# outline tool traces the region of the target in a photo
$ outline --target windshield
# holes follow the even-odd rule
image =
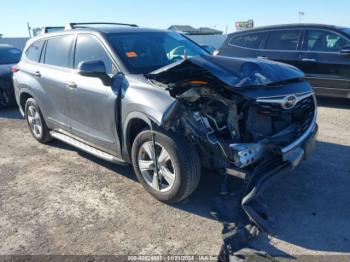
[[[185,37],[175,32],[137,32],[133,33],[120,33],[108,35],[109,41],[120,58],[131,74],[143,74],[148,73],[162,67],[183,59],[186,57],[191,57],[199,55],[208,54],[206,51]]]
[[[15,48],[0,48],[0,64],[13,64],[18,63],[21,57],[21,51]]]

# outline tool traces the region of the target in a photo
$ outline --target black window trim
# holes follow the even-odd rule
[[[282,29],[284,28],[274,29],[259,30],[243,33],[234,33],[227,42],[227,45],[248,50],[262,51],[277,52],[293,52],[312,53],[316,53],[335,54],[339,54],[336,52],[313,51],[308,51],[303,49],[303,47],[305,39],[306,31],[309,30],[319,30],[334,33],[344,38],[350,42],[350,38],[343,34],[335,30],[322,28],[314,27],[299,27],[301,28],[295,27],[297,28],[288,28]],[[231,41],[233,37],[234,37],[255,33],[261,33],[266,32],[269,34],[273,31],[282,31],[289,30],[301,30],[302,32],[301,37],[298,48],[297,50],[280,50],[264,49],[266,43],[266,39],[262,41],[263,47],[262,45],[257,49],[239,46],[230,44]]]
[[[232,36],[232,38],[228,41],[228,45],[232,46],[249,50],[262,51],[281,52],[300,52],[300,42],[302,38],[304,28],[288,28],[284,29],[280,28],[282,29],[269,29],[258,31],[259,30],[252,32],[248,32],[240,34],[238,35],[245,35],[255,33],[267,33],[267,37],[264,38],[266,39],[263,39],[261,44],[259,48],[257,49],[252,48],[244,47],[239,46],[230,44],[231,39],[237,36]],[[294,31],[297,30],[301,31],[298,47],[296,50],[280,50],[268,49],[264,49],[267,41],[266,41],[269,37],[270,33],[276,31]]]
[[[305,43],[307,35],[307,31],[313,30],[318,31],[323,31],[332,33],[337,35],[345,39],[349,42],[350,42],[350,38],[340,33],[335,30],[320,28],[303,28],[304,31],[303,36],[302,44],[300,52],[305,53],[312,53],[329,54],[339,54],[339,52],[334,52],[316,51],[310,51],[305,49]]]
[[[69,72],[73,70],[73,68],[69,67],[59,66],[55,65],[47,64],[45,62],[47,47],[47,43],[50,39],[62,37],[69,36],[73,36],[73,42],[70,48],[69,61],[73,60],[72,59],[73,47],[76,34],[72,33],[68,33],[70,34],[61,34],[52,36],[45,38],[45,42],[44,46],[45,48],[45,52],[40,55],[42,56],[43,54],[43,60],[41,59],[42,57],[40,57],[40,60],[38,60],[43,62],[39,63],[50,68],[57,69],[58,69]],[[43,49],[44,51],[44,48]]]
[[[89,35],[90,36],[94,37],[104,50],[108,56],[111,60],[113,65],[115,68],[117,72],[121,72],[120,68],[115,60],[113,56],[106,46],[104,42],[101,40],[100,36],[92,33],[85,32],[83,33],[77,33],[74,41],[73,48],[73,55],[72,64],[72,68],[76,74],[78,74],[78,70],[79,69],[75,68],[75,62],[76,52],[77,40],[79,36]]]
[[[268,37],[269,31],[265,30],[267,31],[255,31],[244,33],[238,33],[234,35],[231,36],[229,40],[228,38],[227,45],[230,46],[251,50],[261,50],[262,45],[266,42],[266,38]],[[259,33],[267,33],[264,37],[259,45],[259,48],[250,48],[242,46],[231,44],[231,41],[235,38],[246,35],[257,34]]]

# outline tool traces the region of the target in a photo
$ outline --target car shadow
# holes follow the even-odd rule
[[[99,165],[117,174],[123,175],[125,177],[137,182],[137,179],[133,171],[133,169],[131,165],[120,165],[101,159],[83,151],[67,144],[57,140],[55,140],[50,143],[50,146],[54,146],[54,147],[69,151],[76,152],[82,157]]]
[[[13,119],[23,119],[23,118],[18,108],[19,107],[13,106],[12,107],[8,107],[0,109],[0,118]]]
[[[350,99],[340,98],[319,97],[318,98],[317,96],[317,100],[318,106],[323,107],[333,108],[346,109],[350,109]]]
[[[275,240],[280,242],[282,246],[291,244],[297,247],[314,251],[331,252],[350,252],[350,200],[350,167],[349,163],[350,147],[341,145],[323,142],[318,142],[316,151],[311,157],[283,179],[267,190],[265,196],[266,202],[277,223],[274,234]],[[215,200],[220,194],[221,186],[224,181],[224,176],[210,170],[204,170],[198,189],[184,202],[172,207],[209,219],[214,219],[210,214]],[[137,181],[131,166],[121,166],[104,161],[60,142],[54,142],[53,146],[68,150],[77,151],[82,156],[116,173],[124,176],[132,180]],[[286,257],[294,254],[288,254],[272,245],[266,234],[262,234],[251,243],[252,247],[265,251],[270,255]],[[229,189],[233,192],[243,186],[242,180],[229,176],[228,181]]]
[[[313,155],[296,169],[292,171],[282,180],[273,185],[265,194],[266,203],[277,222],[274,234],[275,240],[283,245],[291,244],[297,247],[314,251],[331,252],[350,252],[350,204],[350,157],[350,147],[341,145],[323,142],[317,142],[317,149]],[[203,177],[198,190],[193,194],[188,202],[174,206],[177,208],[206,217],[211,218],[209,214],[214,199],[218,196],[223,178],[206,172]],[[266,234],[263,234],[251,243],[253,247],[275,256],[288,256],[294,254],[288,254],[272,245]],[[232,177],[229,182],[232,188],[242,186],[242,182]]]

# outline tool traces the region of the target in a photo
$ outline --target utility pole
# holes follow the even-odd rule
[[[31,37],[32,39],[31,28],[29,22],[27,22],[27,27],[30,39]]]
[[[302,21],[302,17],[305,15],[304,11],[300,11],[298,12],[299,18],[299,23],[303,22]]]

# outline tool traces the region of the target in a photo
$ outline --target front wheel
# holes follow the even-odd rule
[[[162,202],[171,203],[177,203],[188,197],[197,187],[199,183],[201,170],[199,158],[195,148],[184,138],[171,133],[160,132],[158,131],[144,130],[135,138],[132,149],[132,161],[135,172],[139,181],[149,193]]]

